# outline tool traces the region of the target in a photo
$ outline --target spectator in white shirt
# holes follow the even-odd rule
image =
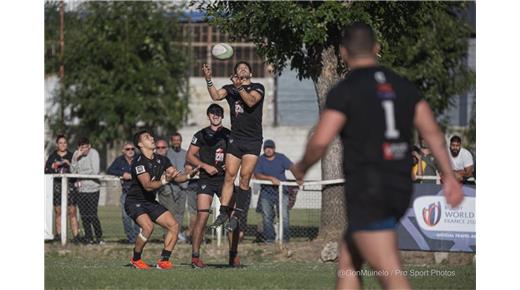
[[[473,162],[473,158],[470,152],[466,149],[461,147],[461,139],[458,135],[453,135],[450,140],[450,158],[455,175],[457,179],[461,182],[463,182],[473,175],[473,168],[474,164]]]

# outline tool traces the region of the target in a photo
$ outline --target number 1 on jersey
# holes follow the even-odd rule
[[[395,121],[394,104],[392,100],[384,100],[386,101],[382,101],[382,105],[385,112],[386,129],[385,133],[385,137],[388,139],[395,139],[399,138],[400,132],[396,129],[395,125]]]

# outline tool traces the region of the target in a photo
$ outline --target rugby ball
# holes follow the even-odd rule
[[[212,55],[216,58],[221,60],[225,60],[231,58],[233,55],[233,49],[229,44],[225,43],[218,43],[212,47]]]

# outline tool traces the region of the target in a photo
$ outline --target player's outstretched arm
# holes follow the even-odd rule
[[[163,184],[162,180],[156,180],[152,181],[150,176],[149,173],[145,172],[145,173],[140,174],[137,176],[138,180],[146,191],[153,191],[161,187]]]
[[[207,86],[208,91],[212,100],[215,101],[219,101],[224,99],[227,95],[227,91],[224,89],[217,89],[214,85],[212,81],[212,73],[211,69],[208,64],[203,64],[202,70],[204,74],[206,80]]]
[[[194,169],[192,166],[188,165],[186,165],[184,171],[184,173],[176,175],[173,179],[175,182],[180,183],[185,182],[189,180],[199,172],[200,168],[200,166],[196,166]]]
[[[346,116],[342,113],[338,111],[330,109],[326,109],[322,114],[319,122],[313,135],[307,144],[303,158],[290,169],[293,173],[297,181],[302,181],[308,169],[318,161],[325,153],[329,145],[347,122]]]
[[[434,118],[433,113],[425,100],[421,100],[416,106],[415,111],[414,124],[415,126],[430,148],[436,160],[441,172],[443,179],[444,194],[448,203],[454,207],[458,206],[463,200],[463,195],[461,186],[456,179],[452,169],[443,135]]]

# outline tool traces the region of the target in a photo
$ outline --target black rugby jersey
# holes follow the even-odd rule
[[[265,90],[263,85],[259,83],[250,83],[252,84],[242,86],[248,93],[253,90],[257,91],[261,96],[261,100],[252,107],[249,107],[242,99],[238,91],[233,84],[222,87],[227,91],[226,99],[230,107],[231,123],[231,137],[234,139],[248,141],[260,141],[263,139],[262,134],[262,124],[263,106]]]
[[[142,154],[139,154],[134,160],[131,165],[132,169],[131,173],[132,175],[132,183],[128,192],[128,197],[137,200],[141,200],[154,201],[156,197],[156,190],[152,191],[146,191],[136,176],[146,173],[150,175],[152,181],[160,181],[161,177],[165,172],[167,168],[171,167],[172,165],[170,161],[167,157],[156,154],[154,154],[152,159],[149,159]]]
[[[382,170],[399,173],[410,174],[412,165],[411,150],[411,143],[413,136],[413,123],[416,105],[421,99],[419,92],[412,83],[389,69],[382,66],[374,66],[363,68],[357,68],[352,71],[329,92],[326,102],[326,108],[336,110],[344,114],[348,120],[341,132],[343,146],[343,165],[345,174],[351,173],[365,166],[375,165]]]
[[[199,151],[199,157],[201,161],[215,167],[218,171],[218,173],[212,176],[208,174],[205,170],[201,169],[199,175],[200,179],[208,179],[223,180],[225,173],[223,167],[225,163],[225,155],[227,151],[227,146],[231,131],[224,127],[220,127],[217,131],[213,131],[210,126],[209,126],[199,131],[193,136],[191,144],[200,148]]]

